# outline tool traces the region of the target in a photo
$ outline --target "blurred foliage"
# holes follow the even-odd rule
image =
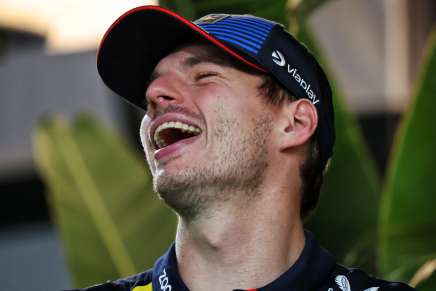
[[[40,172],[45,179],[50,191],[49,200],[54,220],[61,235],[66,251],[75,286],[86,286],[110,279],[127,276],[151,266],[160,253],[164,252],[173,239],[175,230],[175,215],[163,206],[153,193],[149,174],[142,159],[123,143],[121,138],[107,131],[92,118],[83,114],[70,126],[64,120],[57,118],[42,121],[34,137],[35,155]]]
[[[434,113],[436,106],[436,32],[434,29],[427,52],[427,57],[418,85],[415,98],[398,132],[396,146],[390,166],[381,205],[380,218],[380,266],[382,271],[392,279],[399,280],[409,280],[418,267],[428,261],[436,258],[436,198],[434,189],[436,162],[436,125]],[[427,289],[421,288],[421,290],[436,290],[436,277],[433,277],[433,288]]]
[[[240,0],[204,1],[198,0],[193,2],[195,3],[196,17],[200,17],[207,14],[212,13],[223,13],[224,10],[225,13],[240,14],[250,14],[265,18],[272,19],[281,23],[285,24],[287,23],[286,6],[286,0],[267,1],[263,0],[260,1]]]
[[[306,21],[312,11],[328,1],[312,0],[301,1],[229,0],[218,1],[204,0],[185,0],[181,1],[161,1],[163,6],[176,10],[189,19],[193,19],[209,13],[248,13],[271,19],[283,23],[307,45],[321,63],[329,76],[333,88],[337,134],[334,159],[326,176],[321,196],[321,204],[317,211],[307,222],[306,226],[315,233],[319,241],[345,264],[376,272],[375,250],[379,247],[380,261],[380,274],[407,282],[425,262],[435,257],[436,243],[434,234],[436,214],[432,209],[435,199],[432,195],[431,177],[436,157],[436,123],[431,120],[435,91],[435,37],[433,36],[428,62],[424,69],[413,107],[407,116],[399,132],[381,207],[379,201],[380,185],[379,176],[354,118],[346,108],[341,90],[336,85],[333,73]],[[174,217],[151,193],[150,179],[143,161],[117,137],[107,132],[93,119],[82,115],[71,127],[58,119],[42,122],[37,132],[35,142],[35,154],[43,176],[50,187],[53,213],[65,244],[71,269],[78,287],[130,274],[151,266],[153,261],[169,244],[174,233]],[[425,290],[435,290],[434,276],[418,285]],[[380,212],[379,227],[376,221]]]
[[[318,240],[342,262],[348,265],[359,267],[371,272],[375,272],[375,251],[376,229],[379,194],[379,181],[376,168],[356,121],[345,105],[344,98],[341,90],[337,87],[333,72],[309,28],[305,23],[300,23],[298,37],[312,52],[323,67],[329,77],[329,81],[332,87],[335,113],[336,130],[336,140],[334,154],[322,188],[319,207],[314,214],[306,223],[306,227],[315,233]]]
[[[196,18],[195,7],[192,0],[179,0],[177,1],[159,1],[161,6],[171,10],[176,11],[181,15],[188,19],[193,20]]]

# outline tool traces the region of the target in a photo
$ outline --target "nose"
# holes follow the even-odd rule
[[[149,85],[146,91],[146,97],[148,104],[149,110],[155,110],[161,108],[165,108],[170,105],[175,105],[183,103],[183,85],[181,81],[175,76],[169,74],[159,76],[152,81]]]

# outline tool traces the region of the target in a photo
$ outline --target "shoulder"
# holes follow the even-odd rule
[[[416,290],[406,284],[399,282],[392,282],[381,279],[373,276],[359,269],[349,268],[340,265],[336,265],[333,272],[324,286],[325,290],[332,291],[383,291],[413,291]]]
[[[83,289],[79,289],[67,290],[65,291],[146,291],[151,290],[152,274],[152,270],[147,270],[147,271],[125,278],[113,281],[109,281],[105,283],[99,284],[89,287]]]

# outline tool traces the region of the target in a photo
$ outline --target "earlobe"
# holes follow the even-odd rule
[[[317,112],[315,107],[308,99],[299,99],[297,100],[291,101],[284,106],[282,114],[283,114],[284,125],[280,145],[280,150],[282,151],[305,144],[311,137],[314,133],[316,129],[318,120]]]

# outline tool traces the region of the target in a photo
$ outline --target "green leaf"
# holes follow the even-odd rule
[[[248,9],[253,2],[257,2],[259,1],[247,0],[223,0],[219,1],[209,0],[193,0],[194,4],[197,11],[199,15],[197,16],[202,16],[203,14],[214,13],[247,13]]]
[[[283,22],[288,28],[291,33],[295,35],[299,35],[300,26],[304,27],[306,25],[307,21],[311,14],[321,6],[325,4],[331,0],[287,0],[286,6],[287,16],[287,21]]]
[[[305,43],[323,66],[327,74],[332,87],[335,112],[336,142],[332,161],[325,178],[321,193],[320,204],[314,215],[309,220],[306,226],[314,232],[321,243],[343,262],[349,265],[362,267],[369,271],[374,269],[374,255],[375,251],[379,182],[375,165],[369,153],[357,123],[345,105],[342,92],[336,85],[334,75],[319,48],[311,32],[307,26],[302,26],[300,32],[299,39]]]
[[[151,181],[144,162],[123,143],[121,138],[106,131],[91,116],[81,115],[72,127],[60,118],[42,121],[36,133],[34,140],[36,160],[41,174],[49,187],[50,193],[49,203],[64,244],[75,285],[81,287],[133,274],[151,266],[155,259],[168,247],[174,236],[175,216],[156,198],[151,189]]]
[[[292,14],[298,14],[301,18],[305,20],[312,13],[320,7],[330,1],[331,0],[287,0],[287,5],[289,9]]]
[[[168,9],[175,11],[179,14],[188,19],[192,21],[196,18],[195,15],[195,7],[192,0],[168,0],[164,1],[159,1],[159,5]]]
[[[195,20],[195,9],[193,4],[191,0],[180,0],[176,1],[176,8],[178,12],[186,18],[191,20]]]
[[[423,264],[416,272],[412,278],[409,283],[412,287],[416,287],[417,285],[421,287],[425,284],[433,284],[428,286],[428,288],[431,286],[436,286],[436,281],[433,283],[431,282],[436,279],[436,267],[436,258],[433,259],[428,261]],[[422,289],[427,288],[427,287],[423,287],[425,288],[420,288]]]
[[[436,282],[436,274],[432,273],[434,274],[429,278],[422,282],[416,286],[416,290],[423,291],[431,291],[435,290]]]
[[[436,164],[436,124],[435,119],[436,97],[436,30],[434,30],[430,39],[426,60],[423,66],[415,97],[408,113],[405,117],[397,134],[394,153],[389,169],[380,210],[380,265],[383,273],[389,275],[390,279],[408,281],[419,266],[428,260],[436,256],[436,197],[434,188]],[[436,284],[432,288],[419,290],[436,290]]]
[[[286,13],[286,0],[279,0],[273,1],[259,0],[255,1],[251,0],[224,0],[220,1],[210,0],[198,0],[194,1],[197,14],[197,17],[212,13],[220,13],[243,14],[250,14],[277,21],[284,24],[287,24]]]

